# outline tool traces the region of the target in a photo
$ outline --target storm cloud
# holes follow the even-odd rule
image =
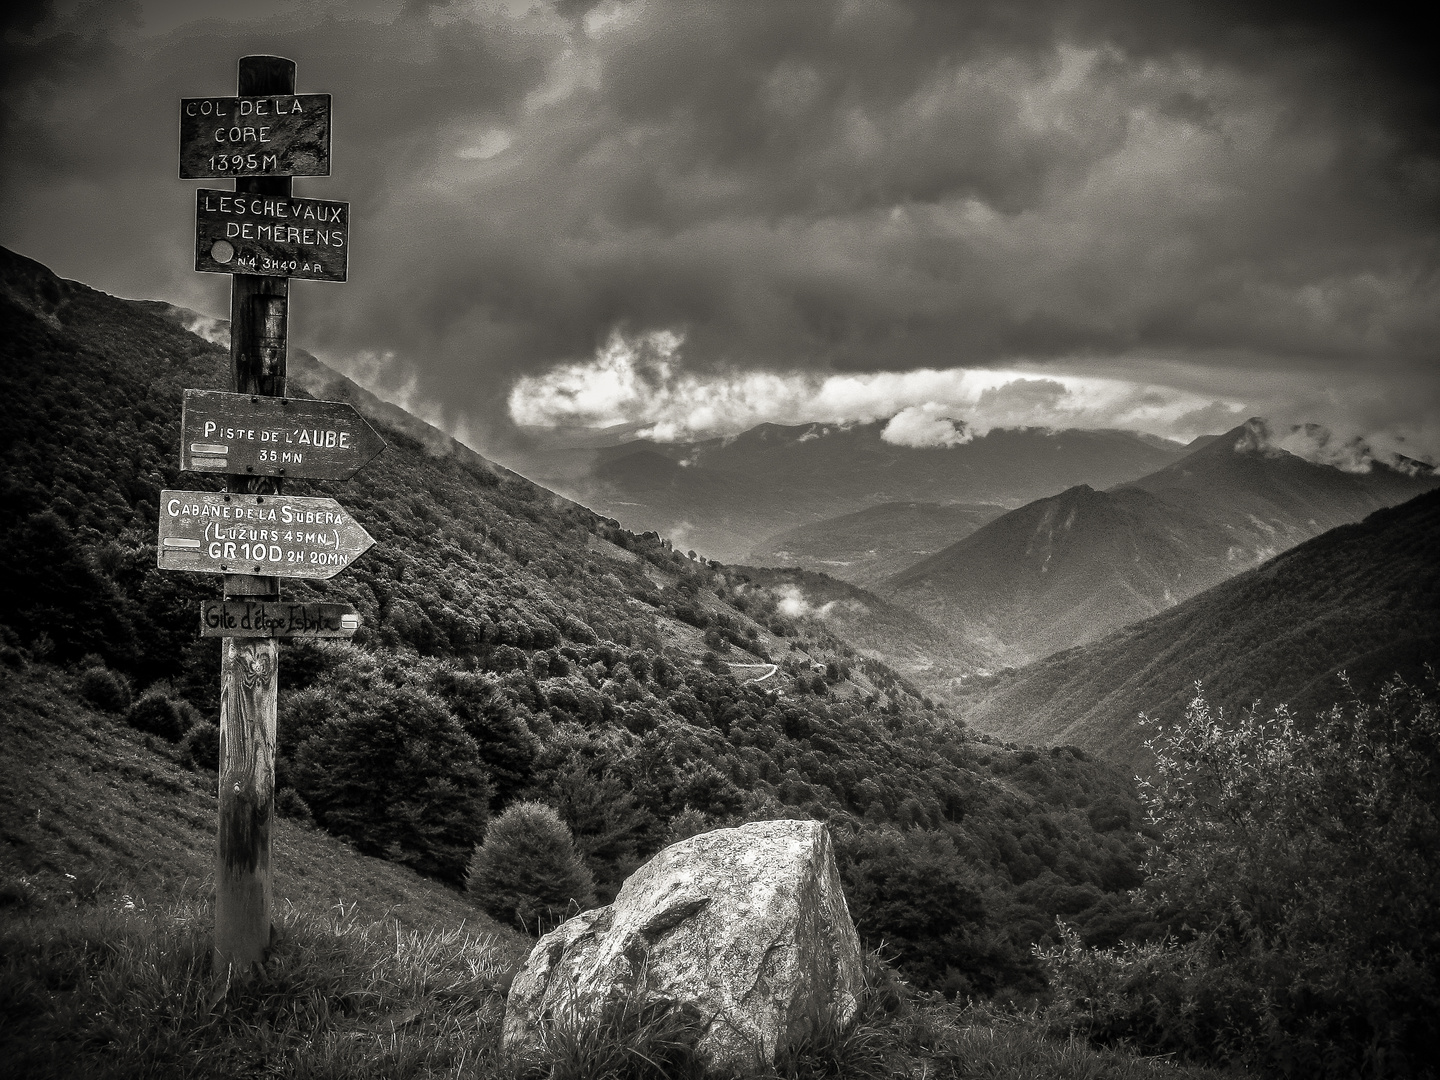
[[[68,275],[124,295],[158,297],[223,317],[228,281],[189,271],[194,184],[175,180],[175,110],[179,97],[232,91],[237,56],[272,51],[298,61],[298,90],[335,95],[334,176],[296,182],[297,193],[352,202],[351,282],[295,284],[295,342],[504,459],[551,425],[637,424],[659,438],[738,430],[760,419],[845,421],[899,414],[897,437],[948,439],[1001,424],[1131,425],[1181,438],[1255,412],[1287,424],[1315,421],[1386,451],[1440,455],[1440,159],[1435,96],[1413,27],[1382,7],[1113,2],[495,3],[450,4],[100,4],[22,10],[5,35],[3,241]]]

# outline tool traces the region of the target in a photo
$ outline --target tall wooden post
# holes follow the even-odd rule
[[[218,838],[215,951],[216,966],[243,977],[265,960],[272,934],[271,830],[273,820],[278,661],[278,641],[273,638],[227,638],[222,639]],[[252,395],[285,396],[289,279],[237,273],[232,276],[231,351],[233,391]],[[274,56],[246,56],[238,62],[238,95],[294,94],[295,62]],[[226,598],[279,599],[279,577],[226,575]],[[236,178],[236,191],[289,197],[293,190],[290,176]],[[280,494],[279,478],[231,475],[226,486],[228,491],[252,494]]]

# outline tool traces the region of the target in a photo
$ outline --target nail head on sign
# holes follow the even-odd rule
[[[214,260],[222,264],[227,264],[233,259],[235,254],[233,246],[227,240],[219,240],[211,247],[211,255]]]

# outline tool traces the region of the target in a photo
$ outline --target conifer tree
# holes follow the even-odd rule
[[[480,906],[497,919],[534,931],[551,929],[565,918],[594,905],[594,879],[576,849],[571,832],[554,808],[537,801],[523,801],[511,805],[489,825],[483,844],[476,847],[466,877],[466,887]]]

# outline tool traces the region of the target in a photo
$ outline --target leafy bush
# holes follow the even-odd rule
[[[133,692],[128,678],[122,674],[103,667],[91,667],[83,672],[79,681],[79,692],[81,697],[92,705],[106,711],[118,713],[127,709],[131,704]]]
[[[885,941],[898,961],[922,983],[963,995],[990,992],[1003,980],[1002,969],[1013,967],[1017,958],[991,956],[995,946],[988,933],[988,915],[980,881],[973,868],[961,858],[950,836],[941,831],[882,829],[865,831],[851,837],[837,835],[840,866],[850,912],[870,940]]]
[[[522,801],[513,804],[489,826],[483,843],[475,848],[466,877],[465,886],[483,909],[501,921],[533,930],[552,927],[570,915],[594,905],[594,881],[575,847],[571,833],[554,808],[536,801]]]
[[[1153,1053],[1175,1054],[1222,1063],[1243,1061],[1247,1055],[1242,1032],[1256,1028],[1264,1006],[1260,986],[1246,981],[1241,965],[1226,965],[1213,931],[1182,944],[1170,937],[1157,942],[1127,943],[1108,949],[1087,948],[1075,929],[1059,921],[1057,945],[1035,949],[1037,957],[1048,972],[1054,997],[1050,1010],[1058,1034],[1076,1033],[1100,1045],[1132,1045]]]
[[[326,722],[297,749],[293,770],[294,786],[326,829],[351,839],[363,853],[392,858],[421,872],[459,884],[470,852],[485,826],[491,789],[475,743],[436,697],[413,688],[378,683],[367,692],[349,697],[350,715]]]
[[[1281,708],[1269,719],[1247,714],[1228,724],[1197,695],[1175,729],[1161,729],[1149,745],[1157,757],[1157,779],[1145,787],[1151,818],[1163,835],[1152,856],[1147,891],[1153,911],[1188,936],[1167,946],[1081,955],[1070,938],[1040,955],[1054,978],[1061,1021],[1104,1042],[1124,1038],[1142,1047],[1307,1076],[1433,1076],[1433,1048],[1440,1044],[1440,714],[1433,677],[1426,688],[1391,680],[1371,703],[1351,697],[1304,730]]]
[[[191,726],[180,741],[180,748],[183,759],[191,768],[213,772],[218,772],[219,756],[219,728],[217,724],[203,720]]]
[[[171,742],[178,742],[186,732],[187,711],[163,691],[151,690],[142,695],[127,711],[124,719],[129,726],[138,730],[161,737]]]
[[[303,823],[313,823],[313,815],[308,805],[293,787],[283,787],[276,792],[274,803],[275,813],[281,817]]]

